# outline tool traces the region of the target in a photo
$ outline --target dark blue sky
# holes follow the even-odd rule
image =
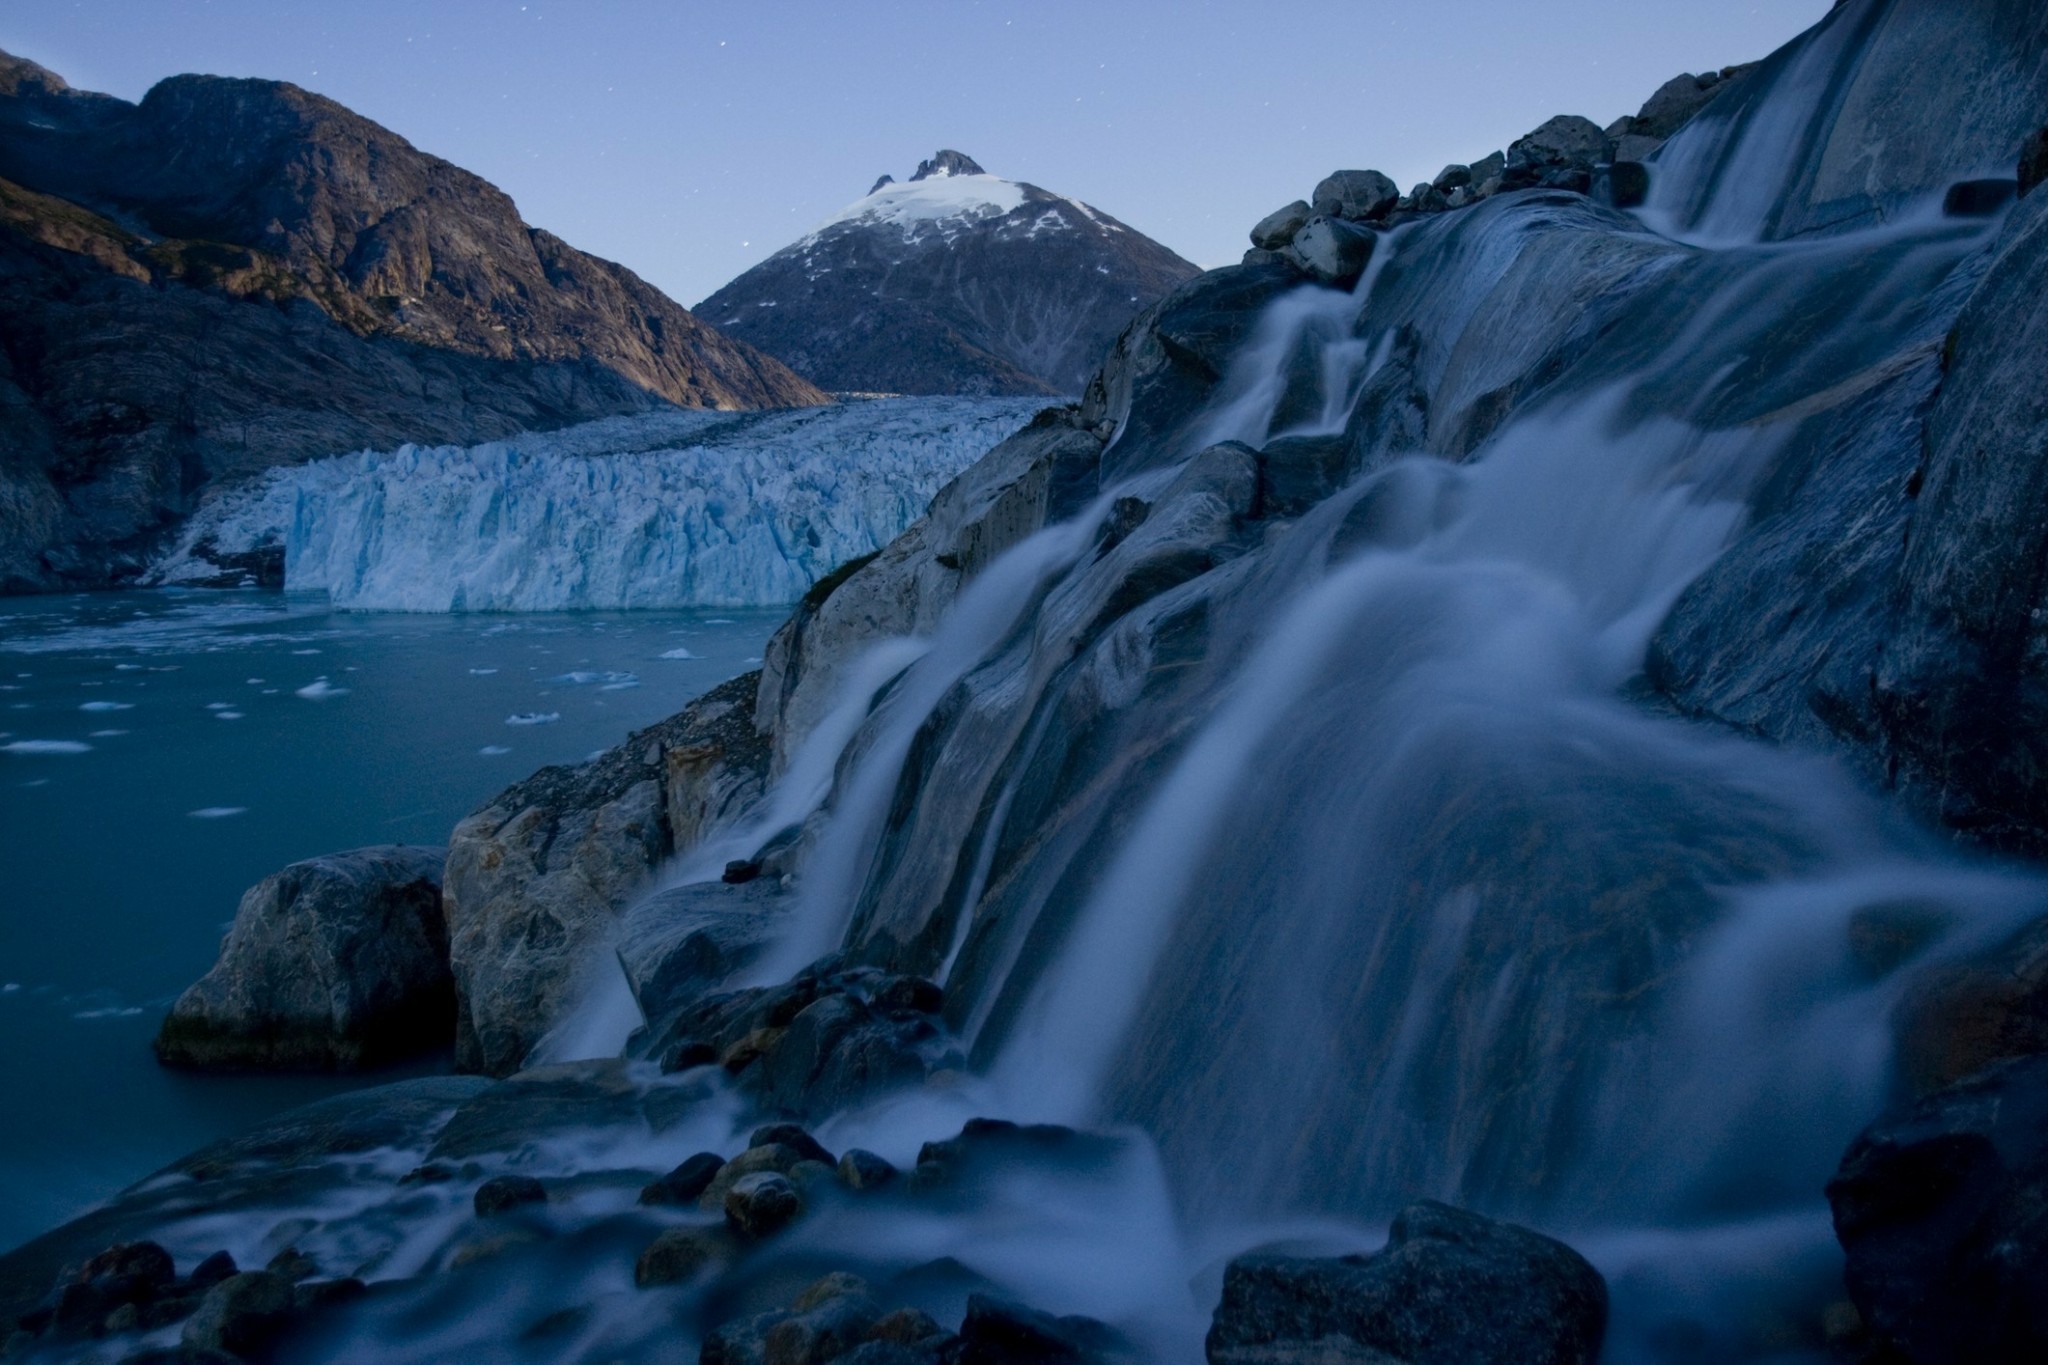
[[[1339,166],[1380,167],[1405,185],[1501,147],[1555,112],[1582,113],[1604,124],[1634,108],[1669,75],[1758,58],[1825,14],[1832,0],[889,0],[524,0],[6,0],[0,7],[0,47],[51,66],[76,85],[136,99],[159,78],[185,70],[286,79],[331,96],[507,189],[529,221],[630,267],[690,305],[857,197],[885,170],[901,178],[941,145],[966,150],[991,171],[1093,202],[1204,266],[1236,259],[1252,223]]]

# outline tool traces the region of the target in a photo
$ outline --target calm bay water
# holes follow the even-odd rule
[[[279,594],[153,592],[0,600],[0,1247],[11,1247],[202,1143],[298,1103],[404,1072],[361,1078],[206,1078],[158,1069],[148,1044],[170,1000],[210,966],[242,890],[287,861],[376,842],[444,843],[454,822],[493,793],[544,764],[582,760],[755,663],[783,611],[714,611],[485,616],[354,614]]]

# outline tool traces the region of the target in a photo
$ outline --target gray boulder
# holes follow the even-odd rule
[[[1580,116],[1557,116],[1509,147],[1502,179],[1504,189],[1543,188],[1562,188],[1584,193],[1591,188],[1594,168],[1613,159],[1613,142],[1599,126]]]
[[[1471,186],[1474,182],[1472,168],[1466,165],[1454,163],[1445,167],[1431,183],[1436,190],[1447,195],[1453,190]]]
[[[1262,219],[1251,229],[1250,238],[1256,248],[1277,251],[1287,246],[1314,215],[1308,202],[1296,200]]]
[[[450,1044],[454,1035],[455,1002],[441,902],[444,850],[382,845],[290,864],[246,892],[215,967],[176,1000],[155,1042],[156,1055],[166,1065],[207,1070],[350,1070],[378,1065]]]
[[[1629,122],[1628,133],[1660,140],[1667,139],[1708,105],[1728,87],[1716,72],[1703,75],[1683,74],[1673,78],[1658,89]]]
[[[1321,1259],[1254,1254],[1232,1261],[1206,1343],[1210,1365],[1283,1365],[1321,1361],[1396,1361],[1411,1365],[1593,1365],[1607,1325],[1607,1290],[1599,1273],[1570,1247],[1527,1230],[1431,1201],[1410,1206],[1394,1220],[1386,1248],[1376,1255]]]
[[[457,1062],[464,1070],[509,1075],[578,996],[588,964],[665,859],[758,798],[767,774],[768,746],[751,721],[759,674],[748,674],[715,688],[677,714],[586,764],[546,768],[504,792],[458,824],[451,838],[444,891],[452,966],[458,998]]]
[[[723,881],[676,886],[654,894],[636,904],[622,919],[617,947],[618,959],[642,1012],[653,1027],[720,986],[766,944],[785,915],[790,897],[776,880],[757,878],[738,884]]]
[[[241,1358],[263,1355],[290,1324],[296,1311],[293,1284],[281,1275],[259,1270],[235,1275],[210,1289],[182,1330],[182,1342],[189,1347],[224,1351]]]
[[[1376,233],[1341,218],[1317,217],[1300,230],[1284,254],[1303,272],[1320,283],[1347,289],[1360,278],[1372,256],[1376,242]]]
[[[1381,218],[1392,211],[1401,195],[1393,180],[1375,170],[1339,170],[1320,182],[1315,189],[1311,202],[1314,214],[1363,222]]]
[[[1920,1365],[1996,1365],[2048,1359],[2048,1056],[2006,1063],[1880,1118],[1853,1142],[1827,1191],[1838,1237],[1847,1256],[1845,1276],[1849,1292],[1878,1350],[1871,1358],[1910,1360]]]

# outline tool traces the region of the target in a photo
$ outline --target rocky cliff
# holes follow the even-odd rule
[[[993,176],[960,152],[941,151],[901,185],[884,175],[868,195],[701,302],[697,311],[721,328],[785,361],[807,378],[832,391],[995,394],[1075,394],[1129,318],[1197,271],[1164,247],[1097,209],[1038,187]]]
[[[188,512],[209,481],[351,448],[408,441],[471,441],[668,404],[725,408],[803,405],[829,400],[779,363],[712,329],[622,267],[591,257],[524,223],[504,193],[333,102],[285,83],[182,75],[157,85],[138,105],[76,90],[36,65],[0,53],[0,507],[0,590],[115,584],[137,575],[166,527]]]

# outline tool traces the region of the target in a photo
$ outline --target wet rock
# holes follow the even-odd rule
[[[754,878],[738,884],[729,881],[691,884],[670,888],[639,901],[621,918],[616,955],[643,1015],[657,1032],[681,1010],[721,988],[734,973],[751,962],[780,926],[790,900],[776,880]]]
[[[1705,108],[1728,87],[1716,72],[1703,75],[1683,74],[1673,78],[1655,91],[1629,123],[1626,133],[1663,141],[1670,137]]]
[[[740,1177],[725,1194],[723,1205],[728,1224],[737,1235],[747,1240],[760,1240],[780,1231],[803,1213],[804,1205],[796,1186],[786,1177],[770,1172],[758,1172]]]
[[[1447,196],[1454,190],[1469,187],[1474,183],[1472,168],[1466,165],[1454,163],[1445,167],[1431,182],[1434,189]]]
[[[1350,448],[1343,436],[1331,437],[1287,437],[1269,442],[1258,456],[1259,481],[1258,510],[1260,517],[1282,518],[1302,515],[1341,487],[1349,473]]]
[[[1249,1365],[1253,1362],[1317,1360],[1322,1345],[1336,1338],[1413,1365],[1592,1365],[1598,1356],[1607,1316],[1607,1288],[1598,1273],[1569,1246],[1520,1228],[1429,1201],[1410,1206],[1395,1219],[1385,1249],[1375,1255],[1320,1259],[1253,1254],[1231,1262],[1207,1340],[1210,1365]]]
[[[1449,208],[1447,196],[1430,182],[1424,182],[1416,185],[1404,200],[1413,212],[1426,215],[1442,212]]]
[[[293,1293],[294,1312],[302,1315],[322,1311],[360,1299],[368,1293],[368,1285],[356,1276],[331,1279],[317,1280],[295,1285]]]
[[[948,1348],[954,1339],[947,1335],[930,1343],[910,1346],[890,1340],[871,1340],[836,1358],[833,1365],[939,1365],[947,1359]]]
[[[264,1268],[271,1273],[277,1274],[295,1283],[317,1276],[319,1268],[315,1262],[296,1247],[288,1247],[275,1255]]]
[[[741,1178],[763,1172],[788,1176],[804,1160],[797,1152],[776,1142],[745,1150],[720,1167],[698,1198],[699,1207],[712,1211],[722,1209],[727,1195]]]
[[[730,1235],[724,1227],[710,1226],[668,1228],[654,1239],[638,1257],[635,1268],[635,1284],[643,1288],[690,1281],[707,1269],[724,1264],[733,1258],[736,1251]]]
[[[879,1319],[870,1330],[869,1336],[872,1341],[894,1343],[908,1347],[918,1347],[943,1341],[952,1336],[932,1316],[919,1308],[907,1307],[890,1312]]]
[[[847,1188],[859,1191],[869,1191],[882,1188],[894,1182],[900,1173],[894,1165],[878,1155],[863,1149],[851,1149],[842,1155],[837,1166],[837,1177]]]
[[[1494,192],[1487,187],[1502,178],[1505,171],[1506,153],[1495,151],[1473,163],[1470,168],[1472,178],[1470,187],[1478,196]]]
[[[1884,1115],[1852,1143],[1827,1191],[1838,1237],[1847,1256],[1845,1279],[1855,1305],[1873,1338],[1892,1356],[1925,1365],[2031,1361],[2048,1358],[2048,1057],[2009,1062]]]
[[[454,992],[440,890],[445,853],[435,849],[383,845],[296,862],[259,883],[244,895],[215,967],[176,1000],[155,1042],[157,1056],[167,1065],[206,1070],[354,1070],[446,1046],[454,1039]]]
[[[2048,179],[2048,126],[2031,134],[2023,145],[2017,171],[2017,186],[2019,195],[2026,196]]]
[[[210,1253],[197,1264],[188,1278],[188,1282],[195,1288],[205,1290],[239,1273],[235,1260],[226,1250]]]
[[[761,791],[768,763],[768,744],[751,722],[759,675],[750,673],[712,690],[666,721],[642,731],[588,763],[543,769],[497,796],[458,824],[450,840],[444,891],[452,968],[458,999],[457,1062],[464,1069],[502,1076],[514,1072],[581,989],[586,965],[661,863],[676,849],[690,847],[709,824],[751,802]]]
[[[908,976],[896,976],[889,978],[873,992],[872,999],[876,1007],[883,1010],[902,1010],[925,1014],[938,1014],[944,1006],[944,991],[935,983],[922,977]]]
[[[525,1207],[545,1204],[548,1198],[545,1186],[536,1178],[520,1175],[503,1175],[486,1180],[475,1192],[473,1203],[477,1217],[493,1217]]]
[[[1312,211],[1315,215],[1367,222],[1387,216],[1399,200],[1400,194],[1395,182],[1376,170],[1339,170],[1318,184],[1311,199]]]
[[[948,1188],[970,1188],[986,1174],[1022,1165],[1040,1164],[1072,1169],[1098,1166],[1114,1158],[1122,1146],[1116,1139],[1078,1131],[1062,1125],[1017,1123],[1006,1120],[979,1118],[969,1120],[955,1137],[924,1143],[907,1183],[913,1191],[933,1191]]]
[[[836,1158],[803,1127],[790,1123],[776,1123],[757,1128],[749,1137],[749,1147],[759,1147],[772,1144],[779,1144],[795,1152],[800,1159],[831,1165],[836,1164]]]
[[[231,1277],[210,1289],[182,1331],[182,1341],[186,1346],[219,1350],[236,1356],[251,1357],[262,1355],[290,1324],[295,1312],[293,1285],[286,1278],[269,1272],[246,1272]]]
[[[969,1296],[957,1347],[960,1365],[1030,1365],[1109,1360],[1121,1354],[1119,1337],[1104,1324],[1080,1315],[1057,1317],[999,1297],[977,1293]]]
[[[1925,1095],[2005,1060],[2048,1053],[2048,919],[2035,921],[1998,946],[1974,958],[1933,968],[1916,979],[1893,1012],[1894,1062],[1902,1085],[1909,1096]],[[1910,935],[1917,927],[1929,939],[1943,926],[1906,924],[1894,931]]]
[[[1557,188],[1584,193],[1590,191],[1595,167],[1612,159],[1614,145],[1599,126],[1580,116],[1557,116],[1509,147],[1501,181],[1504,189]]]
[[[1591,193],[1595,199],[1611,207],[1624,210],[1639,207],[1648,201],[1651,183],[1649,169],[1636,160],[1618,160],[1611,165],[1595,169]]]
[[[1377,239],[1373,232],[1340,218],[1318,217],[1313,219],[1296,235],[1284,254],[1302,271],[1320,283],[1346,289],[1356,283],[1372,257]]]
[[[721,882],[731,885],[743,885],[753,881],[761,875],[762,866],[759,861],[752,859],[738,859],[727,862],[721,874]]]
[[[1943,212],[1947,217],[1978,218],[1993,217],[2018,198],[2018,184],[2016,180],[2000,179],[1974,179],[1954,183],[1944,194]]]
[[[1270,214],[1253,227],[1250,236],[1255,248],[1278,252],[1288,245],[1313,216],[1313,211],[1306,201],[1297,200]]]
[[[724,1159],[714,1152],[700,1152],[687,1159],[663,1177],[643,1187],[638,1198],[639,1203],[645,1205],[686,1205],[696,1203],[710,1185],[724,1164]]]

